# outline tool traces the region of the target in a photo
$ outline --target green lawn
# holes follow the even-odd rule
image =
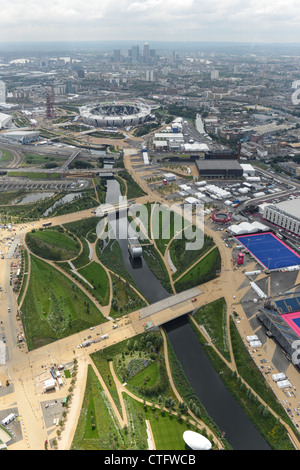
[[[29,284],[22,307],[22,316],[21,316],[27,343],[29,350],[35,349],[58,339],[62,338],[104,322],[105,320],[101,313],[90,299],[86,296],[84,292],[65,276],[47,263],[38,259],[34,256],[31,256],[31,268]]]
[[[60,261],[71,259],[77,256],[80,250],[80,246],[77,240],[68,235],[67,233],[53,229],[40,230],[42,231],[29,232],[26,237],[26,242],[34,254],[49,260]]]
[[[99,301],[103,305],[107,305],[109,302],[109,297],[110,291],[109,284],[109,280],[105,270],[98,262],[92,261],[91,263],[77,271],[83,276],[84,276],[87,281],[94,286],[94,291]]]
[[[43,171],[37,172],[27,172],[11,171],[7,173],[7,176],[13,177],[26,178],[35,180],[48,179],[61,179],[61,174],[59,173],[49,172],[41,172]]]
[[[147,419],[149,419],[157,451],[158,450],[186,450],[186,445],[183,439],[183,433],[187,430],[193,430],[193,427],[184,420],[179,421],[177,417],[172,415],[167,412],[163,412],[163,414],[161,414],[160,410],[153,411],[148,406],[148,410],[145,414]]]
[[[8,150],[4,149],[0,149],[0,161],[3,162],[7,162],[12,160],[12,156],[10,152]]]
[[[196,249],[191,249],[187,250],[187,244],[194,241],[194,240],[189,239],[191,234],[182,232],[180,236],[176,237],[171,243],[169,248],[170,254],[171,259],[177,270],[173,277],[175,279],[181,275],[185,271],[193,264],[194,264],[197,259],[201,257],[214,246],[214,242],[212,238],[208,236],[204,235],[203,240],[203,245]],[[197,236],[199,241],[203,235],[201,233],[198,228]]]
[[[121,317],[121,316],[146,306],[146,302],[135,292],[127,281],[125,282],[117,276],[113,275],[112,277],[113,285],[113,294],[112,305],[110,315],[115,318]]]
[[[227,306],[224,297],[223,297],[199,308],[199,310],[195,313],[193,317],[197,324],[203,325],[215,345],[223,356],[229,361],[231,360],[229,350],[228,339],[227,335],[226,322]]]
[[[159,375],[158,363],[156,362],[151,363],[149,366],[139,373],[130,379],[127,383],[129,389],[137,389],[145,385],[148,387],[151,387],[157,382]]]
[[[221,260],[219,251],[217,247],[216,247],[202,259],[181,278],[175,284],[175,288],[177,293],[181,292],[187,289],[195,286],[200,285],[213,279],[216,277],[216,271],[220,270],[221,264]]]

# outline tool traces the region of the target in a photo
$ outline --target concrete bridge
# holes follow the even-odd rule
[[[139,320],[144,322],[145,330],[149,327],[157,327],[186,314],[190,313],[199,308],[196,304],[199,299],[199,295],[204,294],[199,287],[195,287],[181,293],[173,295],[172,296],[143,308],[139,312]]]

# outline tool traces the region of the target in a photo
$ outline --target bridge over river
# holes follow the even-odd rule
[[[185,314],[192,313],[195,308],[194,302],[198,301],[198,296],[203,293],[198,286],[190,289],[162,300],[161,300],[139,310],[139,319],[154,326],[160,326]]]

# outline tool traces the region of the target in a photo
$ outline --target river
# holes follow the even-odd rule
[[[115,235],[120,245],[122,252],[125,265],[128,271],[131,275],[140,291],[150,303],[153,303],[166,298],[171,295],[162,285],[150,269],[143,258],[132,260],[128,250],[128,240],[119,236],[121,234],[128,232],[127,228],[128,226],[127,211],[121,211],[119,214],[119,218],[116,219],[117,227],[114,227],[115,216],[109,214],[108,218],[110,223],[114,229]],[[107,180],[107,186],[106,203],[113,204],[119,202],[119,198],[121,195],[119,183],[115,180]]]
[[[222,432],[224,431],[226,439],[234,450],[270,450],[269,446],[244,412],[239,404],[233,397],[223,383],[219,375],[212,365],[196,336],[189,322],[188,318],[185,316],[164,325],[165,329],[176,355],[191,386],[210,416],[214,421]]]
[[[209,360],[190,325],[186,316],[165,324],[165,328],[176,355],[191,386],[210,416],[225,435],[226,439],[234,450],[266,450],[270,448],[239,405],[226,388]],[[132,263],[128,249],[128,241],[118,237],[119,233],[115,230],[116,237],[120,244],[125,265],[143,295],[152,303],[162,300],[170,296],[146,264],[143,258],[138,262]],[[119,202],[120,192],[119,183],[115,180],[107,180],[107,191],[106,202],[111,204]],[[127,210],[119,213],[118,225],[121,230],[128,226]],[[112,225],[115,217],[108,214],[109,221]]]

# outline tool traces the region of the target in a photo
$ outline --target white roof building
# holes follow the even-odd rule
[[[209,151],[209,146],[208,148],[207,144],[203,144],[196,142],[194,143],[187,143],[183,145],[184,150],[187,151],[192,151],[190,152],[197,151],[203,151],[201,152]]]
[[[34,131],[18,129],[17,131],[9,131],[1,133],[0,134],[0,140],[4,142],[11,143],[18,143],[22,144],[27,143],[38,141],[39,139],[40,132],[38,131]]]
[[[256,222],[251,223],[245,222],[239,223],[241,224],[233,225],[229,226],[227,230],[233,234],[238,236],[239,235],[251,233],[255,233],[261,231],[268,231],[269,227],[259,222],[254,221]]]
[[[51,379],[45,380],[44,383],[44,389],[45,391],[50,390],[56,387],[56,382],[53,378]]]
[[[243,170],[243,175],[246,176],[255,176],[255,170],[253,166],[249,164],[241,164],[241,166]]]
[[[3,129],[11,126],[12,124],[12,116],[7,114],[1,113],[0,114],[0,129]]]

